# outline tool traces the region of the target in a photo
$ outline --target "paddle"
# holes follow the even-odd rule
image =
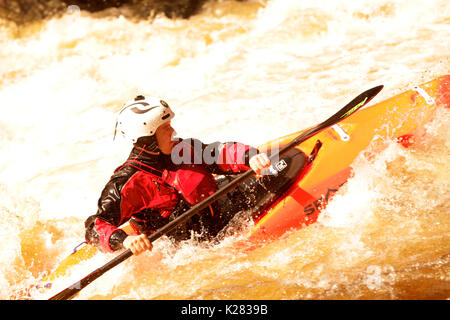
[[[278,152],[270,156],[271,161],[275,160],[290,150],[294,147],[327,128],[346,118],[365,105],[379,93],[384,86],[380,85],[364,92],[355,98],[334,115],[325,121],[309,129],[298,136]],[[183,214],[149,236],[149,240],[152,242],[176,228],[194,215],[200,212],[212,203],[236,187],[255,174],[254,170],[249,170],[234,178],[231,182],[203,201],[195,205]],[[107,271],[116,266],[133,255],[130,249],[128,249],[103,266],[97,269],[79,281],[50,298],[49,300],[64,300],[72,298],[76,294]]]

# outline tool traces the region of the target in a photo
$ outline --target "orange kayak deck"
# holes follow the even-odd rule
[[[437,107],[450,108],[450,74],[420,85],[377,104],[360,110],[335,126],[329,128],[312,137],[296,147],[307,154],[312,150],[317,140],[322,141],[322,146],[309,171],[297,180],[281,199],[260,215],[254,227],[246,234],[246,238],[255,243],[278,238],[289,230],[302,228],[316,221],[319,213],[326,205],[328,201],[339,188],[345,183],[352,173],[351,165],[358,155],[377,139],[381,142],[385,139],[395,139],[406,147],[412,143],[415,134],[421,134],[419,128],[431,119]],[[268,149],[272,146],[285,145],[301,133],[301,131],[264,144],[261,148]]]

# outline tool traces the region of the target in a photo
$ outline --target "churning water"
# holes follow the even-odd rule
[[[382,83],[386,86],[373,102],[378,102],[450,71],[450,2],[446,0],[353,1],[274,0],[244,2],[224,1],[207,3],[200,13],[187,19],[169,19],[163,16],[147,20],[132,21],[115,12],[95,15],[69,7],[66,14],[23,26],[0,20],[0,101],[2,114],[0,120],[0,233],[2,241],[0,256],[0,299],[14,299],[16,291],[33,283],[45,272],[55,267],[84,237],[84,220],[95,211],[100,192],[114,170],[129,153],[129,145],[112,143],[115,114],[126,100],[142,93],[163,97],[177,114],[172,123],[181,137],[197,137],[205,142],[235,140],[255,145],[306,128],[326,119],[362,91]],[[335,196],[317,223],[250,252],[236,251],[232,237],[209,249],[190,240],[177,248],[166,239],[157,241],[153,252],[130,258],[82,291],[78,299],[450,299],[449,112],[443,108],[426,127],[427,135],[410,148],[387,142],[384,150],[371,162],[359,158],[354,164],[355,175]],[[112,255],[101,255],[82,269],[86,273],[111,259]],[[79,274],[64,284],[71,285]]]

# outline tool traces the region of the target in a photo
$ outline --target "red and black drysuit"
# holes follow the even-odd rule
[[[192,206],[216,191],[217,186],[212,174],[236,174],[249,169],[249,158],[258,153],[256,149],[244,144],[234,142],[206,144],[194,139],[186,139],[180,141],[176,146],[177,150],[181,150],[183,163],[175,164],[170,155],[154,154],[145,151],[155,150],[139,141],[132,150],[127,160],[121,167],[117,168],[102,192],[98,202],[98,210],[96,214],[91,216],[85,221],[86,231],[86,241],[107,252],[112,252],[123,248],[122,244],[127,234],[118,227],[130,219],[130,224],[137,233],[150,233],[160,228]],[[167,234],[176,239],[185,239],[191,237],[191,231],[203,234],[210,239],[226,226],[231,217],[225,217],[226,213],[216,209],[214,205],[195,216],[181,227]]]

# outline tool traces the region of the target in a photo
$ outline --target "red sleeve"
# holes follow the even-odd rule
[[[99,218],[98,217],[95,221],[95,225],[94,227],[97,234],[99,238],[98,239],[100,247],[108,252],[114,252],[110,245],[110,241],[109,241],[111,236],[115,231],[119,230],[119,228],[110,224],[107,222]]]
[[[249,164],[249,158],[254,155],[258,153],[257,149],[241,143],[225,143],[220,150],[218,161],[218,166],[222,171],[227,172],[231,171],[237,173],[237,172],[246,171],[250,169]]]
[[[133,214],[140,212],[146,209],[155,209],[154,214],[161,215],[166,212],[171,212],[178,202],[178,194],[171,188],[162,184],[160,186],[150,174],[139,171],[124,185],[121,192],[120,211],[120,221],[115,225],[97,216],[94,223],[92,233],[88,231],[90,242],[96,243],[102,250],[109,252],[114,252],[115,250],[111,245],[111,238],[116,231],[120,231],[119,226],[130,219]]]

